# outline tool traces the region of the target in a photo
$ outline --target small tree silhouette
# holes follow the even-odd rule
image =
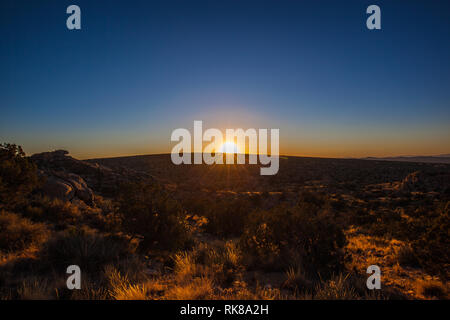
[[[16,209],[26,204],[27,198],[32,191],[38,186],[37,168],[25,155],[21,147],[14,144],[5,143],[0,145],[0,208],[11,209]]]

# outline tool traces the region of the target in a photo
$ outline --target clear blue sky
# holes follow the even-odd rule
[[[336,157],[450,153],[450,1],[236,1],[169,1],[42,1],[2,0],[0,6],[0,141],[21,144],[29,154],[63,147],[80,158],[121,155],[171,152],[170,135],[173,129],[181,127],[191,128],[194,120],[204,120],[204,127],[233,128],[280,128],[280,152],[287,154]],[[66,9],[72,3],[81,7],[82,31],[69,31],[66,27]],[[381,9],[382,30],[372,31],[366,29],[366,7],[377,3]]]

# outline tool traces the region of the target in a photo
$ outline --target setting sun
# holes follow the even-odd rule
[[[221,146],[219,151],[223,153],[239,153],[239,150],[237,146],[234,142],[226,142]]]

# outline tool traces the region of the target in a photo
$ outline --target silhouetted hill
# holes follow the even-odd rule
[[[351,184],[358,188],[369,184],[394,182],[402,180],[411,173],[418,171],[433,175],[450,171],[450,164],[437,164],[418,162],[408,162],[377,160],[370,161],[359,159],[342,159],[281,156],[279,173],[273,176],[261,176],[259,171],[260,165],[251,165],[247,164],[241,165],[174,165],[171,161],[169,154],[94,159],[87,160],[88,162],[100,164],[116,170],[120,168],[127,168],[149,174],[165,184],[174,184],[179,188],[184,188],[188,190],[199,190],[203,188],[211,190],[219,190],[224,189],[238,191],[245,191],[249,190],[258,191],[276,191],[298,185],[313,184],[321,184],[332,190]]]
[[[362,158],[365,160],[371,160],[392,161],[413,162],[434,163],[450,163],[450,155],[446,154],[445,155],[429,156],[409,156],[387,157],[382,157],[380,158],[376,157],[372,157]]]

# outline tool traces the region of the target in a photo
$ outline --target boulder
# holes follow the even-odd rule
[[[59,173],[55,173],[56,175],[67,183],[71,185],[75,192],[75,197],[76,197],[85,202],[89,204],[93,202],[94,198],[94,194],[82,177],[78,175],[71,173],[57,172]]]
[[[450,174],[447,172],[438,172],[440,171],[432,172],[416,171],[406,176],[399,184],[399,189],[403,191],[410,192],[420,191],[421,192],[442,192],[450,188]]]
[[[72,185],[63,180],[56,177],[51,176],[46,178],[45,182],[42,188],[44,193],[49,196],[69,201],[72,200],[75,194],[75,191]]]
[[[88,161],[79,160],[69,156],[67,151],[63,150],[58,150],[51,152],[47,152],[35,154],[31,156],[31,160],[49,177],[56,176],[72,186],[76,194],[75,196],[85,201],[92,201],[93,197],[93,190],[97,193],[107,196],[114,195],[117,191],[120,184],[123,183],[139,181],[145,179],[151,179],[151,176],[143,172],[130,169],[122,170],[118,168],[112,169],[94,162],[92,160]]]

